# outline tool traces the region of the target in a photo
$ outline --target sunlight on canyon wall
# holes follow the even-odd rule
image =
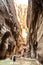
[[[20,53],[20,51],[22,56],[24,53],[24,49],[28,48],[27,47],[26,45],[27,39],[28,29],[26,24],[27,12],[28,0],[25,0],[25,2],[21,0],[14,0],[14,4],[16,9],[16,11],[18,22],[20,26],[19,34],[17,35],[19,35],[18,38],[18,44],[19,48],[17,48],[18,50],[16,54],[18,54]],[[19,52],[19,53],[18,53],[18,52]]]
[[[27,2],[23,4],[22,5],[22,1],[21,4],[18,0],[19,3],[18,3],[15,1],[16,12],[17,14],[18,21],[21,27],[22,31],[22,36],[25,40],[27,36],[27,30],[26,21],[27,11],[27,7],[28,5],[27,4],[28,0],[27,1]]]

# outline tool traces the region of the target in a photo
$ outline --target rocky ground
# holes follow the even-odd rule
[[[41,65],[37,60],[28,58],[17,58],[15,62],[13,62],[13,61],[9,59],[3,60],[0,61],[0,65]]]

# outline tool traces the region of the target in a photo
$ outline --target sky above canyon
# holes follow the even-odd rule
[[[23,6],[23,4],[28,5],[28,0],[14,0],[14,2],[18,4],[22,4]]]

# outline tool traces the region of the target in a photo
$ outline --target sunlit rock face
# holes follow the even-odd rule
[[[25,4],[19,4],[15,3],[16,10],[18,21],[21,27],[22,31],[22,37],[25,38],[26,38],[27,34],[27,29],[26,22],[27,10],[27,5]]]
[[[28,0],[27,1],[27,3],[23,3],[22,4],[22,0],[14,0],[16,11],[17,16],[19,24],[20,24],[20,30],[18,32],[18,41],[17,39],[18,43],[18,47],[20,47],[16,49],[18,49],[18,53],[16,54],[20,54],[23,55],[24,51],[24,49],[26,49],[27,36],[28,30],[26,23],[27,12]],[[21,2],[17,2],[20,1],[21,1]]]

